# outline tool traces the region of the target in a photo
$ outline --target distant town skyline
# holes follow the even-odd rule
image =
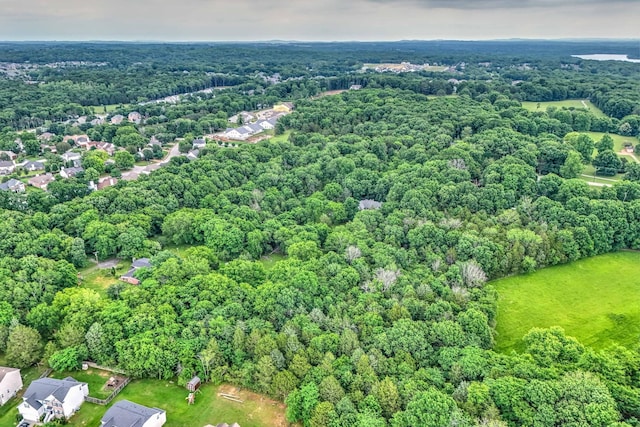
[[[80,0],[0,0],[0,40],[85,40],[142,41],[247,41],[270,40],[331,41],[359,40],[363,41],[412,39],[421,40],[444,39],[478,40],[518,38],[552,39],[565,38],[638,38],[637,18],[640,14],[640,0],[325,0],[321,1],[301,0],[286,2],[271,0],[192,0],[170,1],[148,0],[111,0],[107,2]]]

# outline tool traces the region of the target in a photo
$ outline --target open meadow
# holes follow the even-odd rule
[[[558,326],[564,328],[567,335],[577,338],[583,344],[600,350],[616,343],[630,348],[638,344],[640,336],[640,285],[637,279],[640,268],[640,252],[617,252],[578,261],[565,265],[547,268],[533,273],[497,280],[491,283],[498,290],[497,351],[523,350],[522,337],[532,328]]]
[[[578,109],[586,109],[598,117],[607,117],[601,110],[588,100],[580,100],[575,99],[571,100],[542,102],[536,102],[522,101],[522,107],[530,111],[538,111],[545,112],[547,108],[552,106],[557,108]]]

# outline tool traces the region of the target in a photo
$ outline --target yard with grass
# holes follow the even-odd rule
[[[70,376],[78,381],[87,383],[89,388],[89,396],[99,399],[105,399],[114,391],[106,388],[105,385],[111,376],[116,375],[107,371],[90,368],[85,371],[59,372],[53,372],[50,376],[51,378],[62,379]]]
[[[588,100],[577,100],[572,100],[557,101],[545,102],[534,102],[522,101],[522,107],[530,111],[540,111],[545,112],[547,108],[552,106],[557,108],[578,109],[586,109],[598,117],[607,117],[601,110]]]
[[[188,391],[184,388],[171,381],[149,380],[136,380],[127,385],[111,404],[123,399],[129,400],[150,407],[156,407],[167,411],[167,422],[164,427],[202,427],[208,424],[216,425],[225,422],[229,424],[237,422],[243,427],[282,427],[287,426],[284,416],[284,405],[257,394],[246,391],[236,391],[234,387],[226,385],[216,386],[209,384],[203,385],[197,393],[194,405],[188,405],[187,401]],[[106,411],[111,405],[105,407],[89,403],[85,403],[77,414],[70,419],[69,426],[99,426],[100,420]],[[239,397],[244,403],[233,402],[218,396],[219,391]]]
[[[640,284],[637,279],[640,269],[640,253],[623,251],[581,260],[569,264],[547,268],[530,274],[515,276],[491,282],[498,292],[497,340],[496,349],[501,352],[523,349],[522,337],[532,328],[558,326],[564,328],[567,335],[575,337],[583,344],[600,350],[616,343],[634,349],[640,337]]]
[[[100,268],[105,265],[104,262],[98,265],[91,261],[89,266],[79,271],[81,279],[81,286],[94,290],[102,295],[106,295],[106,291],[109,286],[117,282],[119,277],[123,274],[128,271],[131,265],[131,261],[125,260],[114,260],[115,265],[115,277],[112,273],[111,268]]]

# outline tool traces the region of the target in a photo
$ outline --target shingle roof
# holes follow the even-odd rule
[[[18,371],[20,370],[16,368],[4,367],[0,367],[0,382],[3,380],[7,373]]]
[[[29,386],[24,394],[24,398],[32,407],[38,409],[42,404],[39,402],[52,395],[59,401],[63,402],[71,388],[84,383],[81,383],[70,377],[63,379],[43,378],[35,380]]]
[[[116,403],[106,412],[101,421],[102,423],[102,427],[142,427],[146,421],[156,414],[163,413],[163,410],[156,408],[150,408],[125,400],[121,400]]]
[[[132,268],[150,268],[151,264],[149,258],[140,258],[132,262]]]

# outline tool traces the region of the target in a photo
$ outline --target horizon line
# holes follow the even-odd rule
[[[547,42],[562,41],[587,42],[590,41],[625,41],[627,42],[636,41],[640,42],[640,38],[624,37],[571,37],[553,38],[533,37],[529,38],[523,37],[512,37],[510,38],[476,39],[470,38],[459,38],[410,39],[362,40],[355,39],[343,40],[316,40],[294,39],[268,39],[246,40],[174,40],[152,39],[146,40],[124,39],[40,39],[29,40],[27,39],[15,40],[0,40],[0,43],[125,43],[148,44],[205,44],[209,43],[220,44],[228,43],[235,44],[264,43],[363,43],[390,43],[413,42],[506,42],[529,41],[543,41]]]

